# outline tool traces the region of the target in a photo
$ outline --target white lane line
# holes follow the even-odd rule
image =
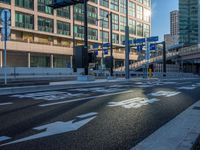
[[[5,103],[0,103],[0,106],[9,105],[14,104],[12,102],[9,102]]]
[[[68,103],[74,102],[87,100],[92,99],[104,97],[116,95],[121,94],[130,93],[134,91],[130,90],[132,91],[128,90],[130,91],[126,91],[114,93],[106,94],[95,96],[88,97],[84,98],[80,98],[72,100],[63,101],[59,102],[51,103],[39,105],[40,107],[44,107],[56,105]]]
[[[200,119],[200,110],[196,110],[192,108],[196,107],[200,107],[200,101],[199,101],[194,104],[165,125],[164,125],[152,134],[137,145],[130,150],[184,150],[188,150],[192,148],[193,144],[196,140],[200,133],[200,127],[199,129]]]
[[[131,99],[125,100],[118,102],[109,102],[108,105],[110,107],[122,107],[127,109],[134,108],[139,108],[146,105],[151,104],[155,102],[160,101],[159,99],[153,98],[151,99],[138,97],[137,98],[133,98]]]
[[[152,93],[149,95],[157,97],[161,96],[170,97],[175,96],[181,93],[182,92],[168,91],[157,91],[159,92]]]
[[[193,90],[197,88],[193,86],[189,87],[190,86],[186,87],[178,87],[179,90]]]
[[[0,136],[0,142],[11,139],[11,137],[5,136]]]

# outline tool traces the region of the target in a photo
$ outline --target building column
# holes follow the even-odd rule
[[[28,56],[28,68],[32,67],[31,66],[31,55],[29,51]]]
[[[73,68],[73,56],[70,56],[70,67]]]
[[[50,60],[50,67],[53,68],[54,68],[53,60],[54,62],[53,58],[53,55],[51,53]]]
[[[0,52],[0,68],[4,67],[3,66],[3,55],[2,57],[3,54],[1,50]]]

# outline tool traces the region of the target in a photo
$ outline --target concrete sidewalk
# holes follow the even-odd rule
[[[200,100],[194,104],[179,115],[156,131],[133,148],[130,150],[190,150],[198,137],[200,134],[200,106]]]

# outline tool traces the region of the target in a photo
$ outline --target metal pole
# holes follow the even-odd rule
[[[102,71],[104,67],[104,57],[103,44],[103,38],[104,40],[103,33],[103,21],[105,20],[101,19],[102,23],[102,60],[101,61]]]
[[[72,22],[73,26],[73,71],[76,72],[77,72],[76,64],[75,55],[76,55],[75,52],[75,32],[74,28],[75,22],[74,13],[75,15],[75,5],[73,5],[73,24]]]
[[[6,73],[7,61],[6,56],[7,56],[6,52],[7,46],[7,42],[6,44],[7,40],[7,12],[5,12],[5,29],[4,42],[4,84],[7,85],[7,71]]]
[[[127,79],[131,78],[129,76],[129,54],[130,50],[129,43],[129,33],[128,18],[128,0],[126,0],[126,26],[125,41],[125,51],[126,55],[125,60],[125,78]]]
[[[110,59],[111,65],[110,63],[111,67],[110,69],[112,69],[110,71],[110,75],[113,76],[113,45],[112,32],[112,12],[110,12],[110,51],[111,59],[110,57],[111,61]]]
[[[85,56],[85,75],[88,75],[88,26],[87,11],[87,0],[84,0],[84,42]]]
[[[164,40],[163,45],[163,77],[166,77],[166,45]]]

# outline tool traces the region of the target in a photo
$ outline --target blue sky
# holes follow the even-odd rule
[[[160,40],[164,40],[163,39],[164,34],[166,34],[170,33],[170,11],[177,10],[178,10],[178,0],[152,0],[152,35],[158,35],[160,39]]]

